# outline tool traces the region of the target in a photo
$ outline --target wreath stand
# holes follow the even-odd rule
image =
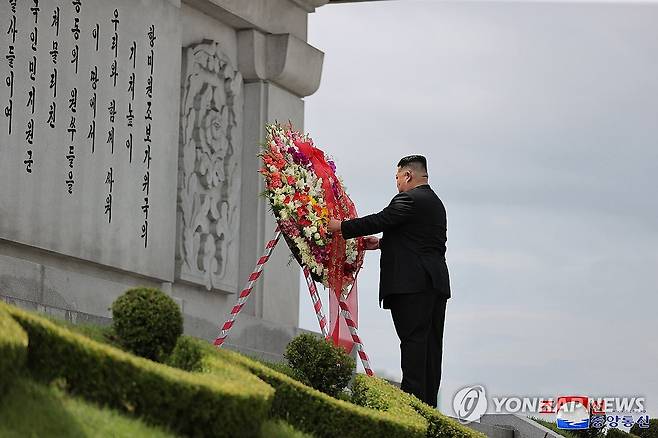
[[[282,233],[278,225],[272,238],[266,245],[263,255],[259,258],[253,271],[250,275],[244,288],[240,293],[236,302],[232,309],[228,318],[221,328],[220,334],[213,342],[216,347],[221,348],[226,339],[231,328],[234,326],[236,318],[246,303],[256,282],[262,273],[263,268],[281,237]],[[339,301],[339,306],[338,319],[343,318],[346,323],[360,359],[367,375],[373,376],[374,374],[370,366],[368,357],[364,350],[363,344],[358,335],[357,327],[352,317],[348,307],[341,294]],[[322,334],[326,340],[329,338],[327,320],[324,314],[321,300],[315,283],[307,266],[303,266],[304,275]]]

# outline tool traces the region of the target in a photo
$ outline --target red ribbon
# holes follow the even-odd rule
[[[332,185],[332,181],[335,181],[335,175],[333,170],[326,160],[324,153],[309,142],[296,142],[295,144],[304,155],[310,160],[316,174],[321,179],[327,205],[331,211],[333,216],[342,219],[342,217],[336,201]]]
[[[337,178],[332,167],[328,163],[323,152],[319,149],[314,147],[310,142],[295,141],[295,144],[304,155],[310,160],[316,175],[321,178],[325,201],[332,217],[341,220],[356,217],[356,209],[350,198],[346,195],[341,185],[337,183]],[[335,344],[344,346],[349,353],[354,345],[347,326],[344,321],[340,321],[338,309],[343,287],[345,283],[344,270],[346,259],[346,244],[341,235],[334,235],[330,248],[330,260],[328,277],[330,292],[330,319],[332,327],[331,336]],[[356,272],[354,282],[348,298],[347,303],[354,320],[358,321],[357,309]]]

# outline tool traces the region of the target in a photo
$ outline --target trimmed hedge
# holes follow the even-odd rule
[[[337,436],[337,430],[341,437],[434,437],[480,438],[484,435],[461,424],[381,379],[357,374],[353,388],[353,403],[338,400],[305,385],[265,365],[234,352],[207,347],[206,370],[213,373],[215,364],[230,362],[244,367],[274,387],[276,391],[272,406],[272,415],[283,419],[300,430],[310,433],[319,438]]]
[[[47,382],[63,378],[68,390],[89,400],[108,405],[144,418],[148,422],[166,426],[176,433],[193,436],[231,437],[240,436],[257,436],[262,423],[266,418],[272,402],[273,389],[243,369],[228,364],[218,365],[218,371],[228,378],[219,380],[207,375],[190,373],[140,358],[110,346],[99,343],[51,323],[45,319],[0,302],[0,310],[5,308],[28,333],[27,365],[33,376],[39,380]]]
[[[361,374],[356,374],[352,388],[352,402],[358,405],[381,411],[389,412],[398,417],[403,417],[414,418],[416,421],[421,422],[427,426],[427,420],[413,408],[406,398],[404,393],[391,385],[383,379],[375,377],[371,377]]]
[[[330,397],[260,363],[228,350],[212,350],[208,347],[209,353],[205,359],[208,372],[215,373],[214,369],[218,364],[229,362],[243,367],[274,387],[276,391],[273,399],[271,415],[282,419],[301,431],[312,434],[317,438],[332,438],[338,436],[346,438],[384,438],[418,438],[426,436],[427,422],[421,417],[412,418],[398,417],[391,413],[370,409]]]
[[[484,435],[463,425],[456,421],[442,414],[437,410],[424,403],[414,396],[404,392],[380,378],[357,374],[355,378],[353,389],[353,402],[360,405],[388,412],[400,418],[420,418],[428,422],[427,437],[456,437],[460,438],[475,437],[484,437]]]
[[[15,379],[21,372],[24,366],[27,354],[28,338],[26,332],[13,320],[9,314],[0,307],[0,397],[4,395],[6,390],[13,384]]]
[[[436,438],[443,437],[454,437],[458,438],[475,437],[479,437],[483,438],[487,436],[462,424],[457,421],[444,415],[437,410],[422,402],[418,399],[414,397],[411,403],[414,408],[429,421],[427,436]]]

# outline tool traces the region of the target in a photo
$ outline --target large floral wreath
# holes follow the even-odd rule
[[[354,205],[346,193],[342,181],[335,173],[336,168],[334,162],[315,146],[309,136],[295,131],[291,124],[283,125],[276,123],[266,125],[266,141],[261,155],[264,165],[260,170],[265,179],[266,188],[264,194],[271,206],[280,228],[294,256],[301,265],[308,267],[313,278],[334,291],[347,296],[363,261],[363,247],[360,239],[344,239],[339,235],[333,235],[327,231],[328,218],[348,219],[356,217]]]

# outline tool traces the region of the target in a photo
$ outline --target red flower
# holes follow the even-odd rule
[[[274,188],[278,188],[282,187],[282,183],[280,179],[280,174],[277,172],[275,172],[270,175],[270,181],[269,179],[270,185]]]

